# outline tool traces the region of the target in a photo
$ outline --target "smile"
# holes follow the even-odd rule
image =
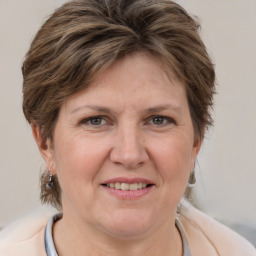
[[[155,186],[154,182],[151,181],[147,179],[135,177],[134,178],[122,177],[117,177],[115,178],[109,179],[102,183],[101,182],[102,187],[106,189],[107,192],[114,196],[119,198],[120,199],[137,199],[149,193]]]
[[[106,185],[107,187],[117,189],[117,190],[130,191],[140,190],[145,188],[149,186],[150,186],[150,184],[142,183],[134,183],[128,184],[130,183],[123,183],[117,182],[115,183],[107,183]]]

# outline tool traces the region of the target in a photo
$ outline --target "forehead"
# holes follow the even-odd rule
[[[139,51],[140,52],[135,52],[128,54],[121,58],[116,60],[116,61],[106,68],[96,76],[94,80],[91,84],[91,86],[98,86],[108,80],[119,79],[125,76],[128,81],[132,80],[135,76],[139,80],[147,79],[148,80],[155,81],[159,87],[162,85],[172,83],[178,83],[183,86],[183,84],[177,77],[174,73],[173,69],[162,61],[160,57],[156,57],[151,54],[147,52],[143,52]]]
[[[113,63],[113,64],[97,75],[93,82],[83,91],[69,97],[65,103],[69,108],[74,109],[82,104],[94,104],[96,102],[109,105],[131,105],[135,103],[148,105],[148,108],[161,103],[166,104],[171,104],[174,106],[180,107],[187,102],[184,84],[174,76],[171,70],[167,73],[161,61],[146,53],[133,53]]]

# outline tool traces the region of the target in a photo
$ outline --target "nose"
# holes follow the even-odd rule
[[[138,128],[134,127],[120,127],[116,132],[115,137],[113,140],[113,147],[110,153],[110,160],[116,164],[121,165],[127,169],[136,169],[142,166],[149,158],[148,153],[145,146],[145,139]]]

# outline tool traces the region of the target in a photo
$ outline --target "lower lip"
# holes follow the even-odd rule
[[[120,199],[129,199],[129,200],[141,198],[142,197],[149,193],[153,188],[154,187],[153,185],[142,189],[132,191],[128,190],[120,190],[112,188],[106,187],[108,186],[103,186],[104,190],[105,188],[107,192],[116,197]]]

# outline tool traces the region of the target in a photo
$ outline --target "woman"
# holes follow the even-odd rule
[[[210,112],[213,102],[215,75],[213,65],[198,34],[198,23],[189,16],[183,8],[171,1],[117,0],[84,0],[70,2],[55,11],[38,32],[32,43],[23,66],[24,85],[23,90],[23,109],[26,118],[31,125],[34,138],[45,161],[47,168],[41,178],[41,198],[44,203],[50,203],[62,212],[46,220],[41,219],[32,224],[17,229],[15,235],[11,234],[0,245],[1,255],[175,255],[256,255],[255,251],[249,243],[230,230],[201,213],[182,200],[185,190],[194,185],[194,166],[207,126],[212,124]]]

